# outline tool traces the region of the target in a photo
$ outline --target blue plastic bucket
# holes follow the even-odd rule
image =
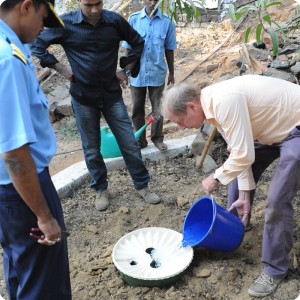
[[[212,198],[207,196],[201,198],[195,202],[188,212],[183,225],[183,235],[182,246],[199,246],[222,252],[229,252],[238,248],[243,240],[244,234],[244,227],[240,219],[235,215],[216,203]]]

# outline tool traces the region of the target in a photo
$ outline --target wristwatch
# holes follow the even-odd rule
[[[124,67],[123,70],[125,73],[127,77],[131,76],[131,72],[128,68]]]

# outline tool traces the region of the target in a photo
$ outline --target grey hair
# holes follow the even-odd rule
[[[164,110],[166,109],[175,115],[179,115],[187,113],[186,112],[186,106],[188,102],[193,102],[197,99],[200,94],[200,88],[199,90],[192,86],[188,84],[184,83],[173,87],[166,91],[164,93],[162,101]]]

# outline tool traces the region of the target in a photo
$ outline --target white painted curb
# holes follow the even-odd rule
[[[52,179],[57,191],[60,198],[63,198],[68,196],[78,187],[90,176],[86,166],[85,161],[81,161],[81,162],[74,164],[53,176],[52,175]],[[183,153],[189,149],[196,136],[197,135],[189,135],[191,136],[184,137],[180,139],[175,139],[164,141],[168,146],[168,150],[161,152],[152,144],[146,148],[142,149],[143,160],[148,159],[155,161],[159,160],[165,157],[174,157],[181,153]],[[124,162],[123,157],[113,158],[105,159],[106,166],[108,171],[121,168],[125,166]]]

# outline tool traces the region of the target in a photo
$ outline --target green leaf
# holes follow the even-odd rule
[[[197,20],[201,20],[201,13],[199,9],[197,7],[195,13],[195,17]]]
[[[245,13],[250,10],[258,11],[258,8],[256,6],[252,5],[247,5],[243,6],[238,9],[237,8],[237,12],[241,12]]]
[[[252,28],[253,27],[249,27],[246,29],[245,36],[245,43],[248,43],[249,39],[249,36],[251,32]]]
[[[271,19],[269,15],[270,14],[267,14],[263,16],[263,18],[271,27]]]
[[[192,14],[190,8],[190,6],[185,2],[184,1],[184,6],[187,16],[187,20],[190,22],[192,19]]]
[[[164,0],[159,0],[155,5],[155,6],[153,10],[150,15],[150,18],[158,7],[159,8],[160,5],[161,7],[162,12],[164,12],[164,7],[163,3],[164,5]],[[161,4],[162,2],[162,6]]]
[[[270,35],[272,40],[273,47],[272,52],[273,57],[277,56],[279,49],[278,37],[277,36],[274,30],[270,28],[268,28],[267,31]]]
[[[263,8],[265,5],[265,1],[263,0],[258,0],[257,3],[258,8]]]
[[[242,19],[240,18],[242,17],[246,14],[244,13],[236,13],[236,19],[238,20]]]
[[[235,11],[235,6],[232,4],[230,4],[228,10],[229,16],[234,23],[235,21],[236,23],[237,19]]]
[[[284,41],[285,43],[287,39],[287,38],[285,33],[283,29],[277,22],[273,21],[271,22],[274,23],[278,28],[280,32],[282,37],[283,37]]]
[[[268,4],[267,3],[266,8],[269,8],[271,6],[278,5],[282,5],[282,2],[273,2]]]
[[[263,28],[262,24],[258,24],[256,28],[256,42],[259,43],[261,42],[261,33]]]
[[[176,0],[178,1],[174,2],[175,6],[175,11],[177,7],[178,8],[181,14],[183,12],[183,8],[181,4],[181,1],[180,0]]]
[[[194,1],[190,0],[184,0],[187,1],[191,8],[194,9],[195,9],[195,6]]]

